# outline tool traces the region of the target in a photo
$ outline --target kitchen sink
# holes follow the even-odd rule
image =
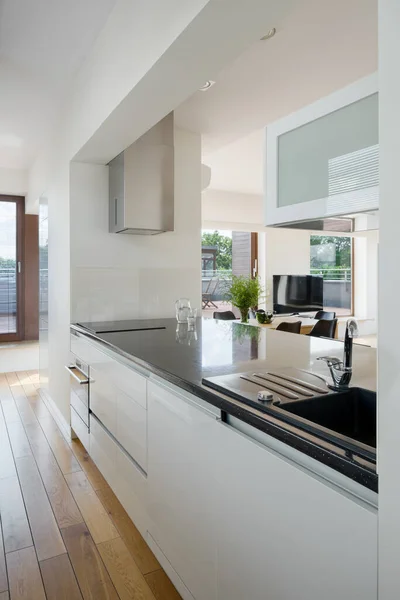
[[[305,420],[331,431],[361,443],[372,448],[376,449],[376,393],[365,389],[355,387],[343,392],[336,392],[290,402],[284,402],[279,408]]]
[[[376,393],[359,387],[352,387],[344,391],[337,392],[329,389],[325,380],[313,373],[293,368],[275,370],[252,372],[213,377],[203,380],[204,385],[271,415],[293,426],[341,448],[350,456],[354,454],[376,462]]]

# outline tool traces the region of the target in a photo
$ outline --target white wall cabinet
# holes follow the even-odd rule
[[[328,96],[266,127],[266,172],[265,225],[269,226],[373,210],[379,208],[379,145],[378,80],[376,73]]]
[[[217,416],[160,386],[150,382],[148,388],[148,492],[149,532],[196,600],[216,600],[216,500],[217,482],[215,478],[219,427]]]
[[[217,458],[217,476],[219,489],[218,524],[218,600],[225,600],[315,600],[356,600],[377,600],[377,515],[375,510],[349,497],[282,458],[273,452],[226,425],[221,423]]]

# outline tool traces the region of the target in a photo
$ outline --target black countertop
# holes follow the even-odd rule
[[[217,321],[212,319],[197,319],[196,332],[189,332],[186,325],[178,325],[175,319],[130,320],[134,327],[161,327],[165,329],[140,330],[128,332],[94,333],[91,328],[97,331],[106,329],[102,323],[78,325],[71,326],[76,330],[104,344],[119,354],[183,389],[218,407],[224,412],[240,419],[344,474],[374,491],[378,490],[378,481],[375,464],[358,457],[349,458],[342,449],[283,422],[273,416],[266,414],[216,392],[202,385],[202,378],[252,370],[275,369],[289,366],[312,371],[323,376],[327,375],[327,366],[316,360],[318,356],[327,355],[342,357],[344,344],[338,341],[291,334],[234,322]],[[354,374],[352,384],[369,389],[375,389],[376,373],[376,351],[372,348],[355,345],[353,355]]]

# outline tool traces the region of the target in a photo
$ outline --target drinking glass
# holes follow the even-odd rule
[[[189,313],[191,309],[191,307],[189,299],[185,298],[181,298],[176,301],[175,305],[176,311],[176,318],[178,323],[183,323],[187,324],[188,321],[187,321]]]
[[[188,327],[188,331],[195,331],[196,327],[197,309],[198,308],[191,308],[188,313],[187,319]]]

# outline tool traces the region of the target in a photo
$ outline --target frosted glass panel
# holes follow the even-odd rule
[[[279,136],[278,141],[278,206],[282,207],[356,191],[379,185],[378,92],[343,108]]]

